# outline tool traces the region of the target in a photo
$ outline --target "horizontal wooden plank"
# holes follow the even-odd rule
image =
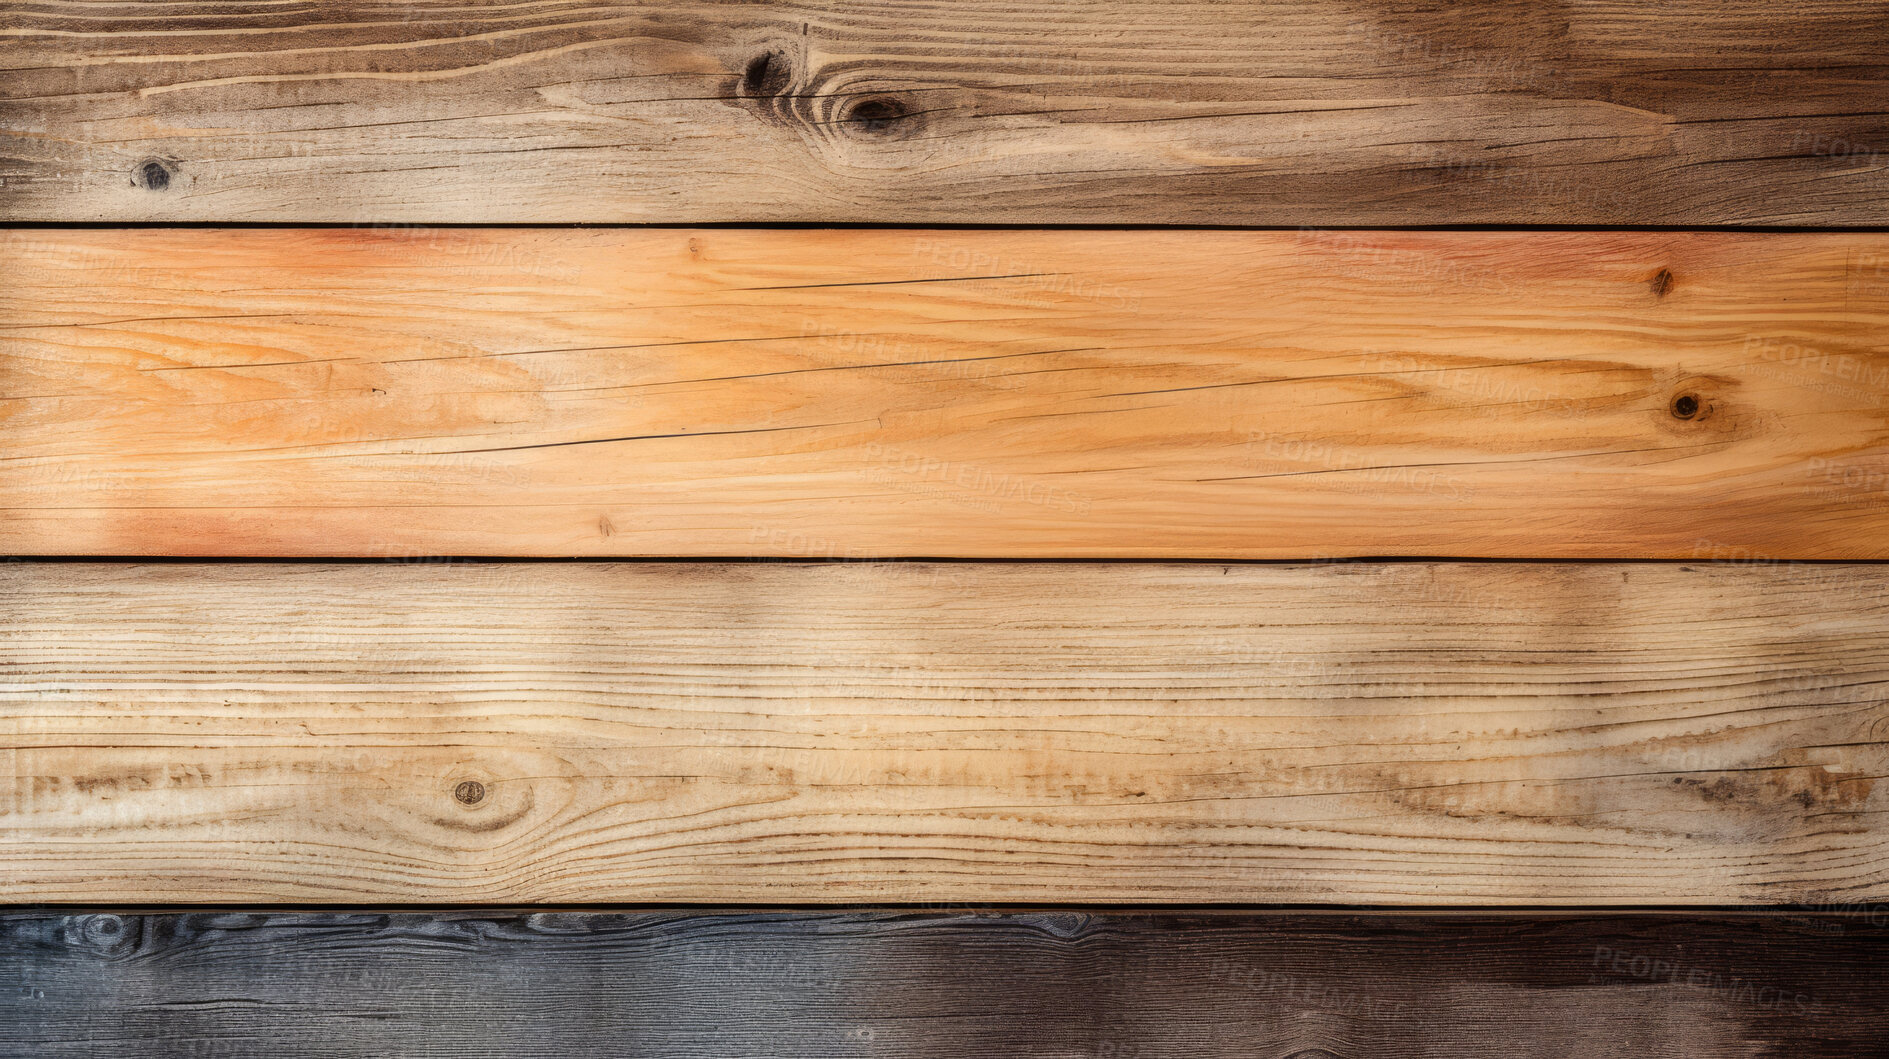
[[[1105,1059],[1435,1059],[1745,1059],[1762,1054],[1824,1059],[1881,1057],[1889,1011],[1889,911],[1865,908],[1793,916],[1097,915],[1063,912],[676,914],[483,913],[9,914],[0,923],[0,1048],[45,1059],[232,1055],[333,1056],[575,1057],[960,1059],[969,1056]]]
[[[627,6],[432,0],[334,5],[191,0],[154,4],[19,0],[0,9],[1,210],[15,220],[726,222],[1417,224],[1881,224],[1889,222],[1889,26],[1878,0],[1676,0],[1653,7],[1616,0],[1444,2],[1082,0],[1075,3],[659,0]]]
[[[1558,233],[270,229],[17,231],[0,235],[12,284],[0,289],[0,553],[107,555],[827,556],[1305,558],[1334,556],[1686,558],[1731,553],[1798,559],[1889,558],[1889,236]]]
[[[12,902],[1054,902],[1498,904],[1728,904],[1889,898],[1889,566],[1445,564],[189,564],[13,563],[0,568],[0,739],[6,748],[0,890]]]

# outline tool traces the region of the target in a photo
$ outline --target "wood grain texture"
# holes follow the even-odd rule
[[[1064,912],[919,914],[232,913],[137,915],[31,913],[0,918],[0,1050],[41,1059],[198,1056],[363,1057],[399,1056],[718,1059],[963,1059],[1618,1059],[1883,1058],[1889,1051],[1889,912],[1860,908],[1848,914],[1675,916],[1091,915]]]
[[[154,4],[11,0],[0,8],[0,206],[11,220],[726,222],[1414,224],[1882,224],[1889,221],[1889,26],[1879,0],[1677,0],[1652,7],[1618,0],[1362,3],[1353,0],[816,2],[513,3],[496,0],[403,0],[399,3],[173,2]]]
[[[1729,553],[1812,560],[1889,558],[1889,236],[1740,234],[295,229],[14,231],[0,236],[9,283],[0,293],[0,553],[103,555],[883,556],[1304,558],[1330,556],[1686,558]]]
[[[0,567],[0,741],[6,748],[0,890],[10,902],[1054,902],[1496,904],[1762,904],[1889,899],[1889,567],[1461,564],[195,564],[15,563]]]

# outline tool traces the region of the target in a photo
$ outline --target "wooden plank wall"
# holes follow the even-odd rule
[[[1279,0],[400,2],[0,0],[0,849],[0,1055],[890,1057],[1391,1059],[1889,1057],[1889,234],[1889,10],[1881,1]]]

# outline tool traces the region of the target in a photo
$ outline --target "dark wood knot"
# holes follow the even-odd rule
[[[1674,276],[1670,269],[1662,267],[1649,279],[1649,288],[1656,298],[1664,298],[1673,288],[1675,281]]]
[[[902,130],[904,124],[911,116],[911,112],[904,102],[896,98],[887,96],[876,96],[858,101],[845,111],[840,121],[851,130],[865,135],[882,136]]]
[[[127,917],[114,914],[94,914],[79,917],[66,921],[67,938],[82,949],[104,956],[123,956],[129,954],[138,946],[138,917]]]
[[[756,97],[773,96],[783,93],[792,82],[793,75],[791,63],[786,56],[778,52],[770,51],[756,57],[747,64],[741,79],[741,87],[747,95]]]
[[[149,159],[139,164],[133,171],[133,185],[152,191],[164,191],[170,186],[174,173],[174,166],[159,159]]]

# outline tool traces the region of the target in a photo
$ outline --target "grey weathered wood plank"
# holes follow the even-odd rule
[[[1654,5],[1609,0],[1388,3],[1344,0],[1031,0],[596,3],[439,0],[347,3],[10,1],[0,6],[0,216],[17,220],[1086,223],[1400,224],[1457,223],[1880,224],[1889,219],[1889,23],[1878,0],[1682,0]]]
[[[0,1052],[43,1059],[178,1056],[729,1059],[1607,1059],[1876,1059],[1889,1054],[1889,910],[1859,908],[1788,916],[1091,915],[1074,912],[639,914],[564,913],[29,913],[0,916]]]

